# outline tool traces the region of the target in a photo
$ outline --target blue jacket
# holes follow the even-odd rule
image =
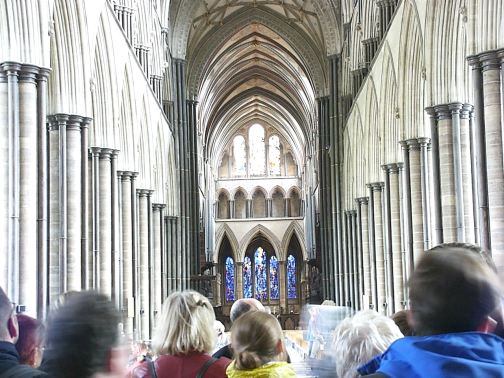
[[[425,336],[412,336],[396,340],[383,354],[375,358],[359,368],[358,370],[361,375],[371,374],[377,372],[393,378],[398,377],[418,378],[423,377],[433,378],[442,377],[455,377],[459,378],[470,377],[490,377],[495,378],[504,377],[504,340],[495,335],[476,332],[468,332]]]

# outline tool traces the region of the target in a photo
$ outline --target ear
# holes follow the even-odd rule
[[[488,315],[483,321],[477,328],[476,331],[486,333],[493,333],[495,330],[497,326],[497,321],[492,318]]]
[[[285,355],[285,348],[282,340],[278,340],[277,344],[276,345],[276,349],[277,355]]]
[[[7,323],[8,332],[11,339],[14,344],[16,343],[19,335],[19,330],[18,323],[16,315],[13,314],[9,319]]]

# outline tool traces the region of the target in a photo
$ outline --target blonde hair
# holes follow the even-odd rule
[[[244,314],[238,318],[231,328],[232,342],[232,347],[235,359],[235,365],[238,370],[247,370],[254,369],[274,360],[286,360],[283,344],[283,333],[280,324],[274,316],[260,311],[253,311]],[[279,352],[278,343],[281,342],[282,348]]]
[[[214,311],[208,299],[197,292],[193,291],[173,292],[165,301],[161,312],[158,318],[158,325],[154,334],[152,345],[155,353],[159,355],[164,354],[174,355],[179,354],[187,354],[191,352],[204,352],[209,353],[213,349],[216,338],[215,332],[213,327],[215,319]]]

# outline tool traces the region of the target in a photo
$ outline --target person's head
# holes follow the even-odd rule
[[[356,314],[352,317],[345,319],[339,323],[334,332],[334,358],[336,365],[336,376],[342,378],[351,378],[359,376],[357,369],[359,366],[385,351],[393,341],[403,337],[398,327],[391,319],[372,310],[364,310]]]
[[[458,244],[445,244],[425,253],[419,262],[410,280],[409,285],[411,312],[411,324],[416,334],[423,335],[473,331],[481,331],[488,332],[495,328],[495,321],[489,318],[490,314],[502,306],[501,302],[502,294],[500,283],[496,273],[471,248]]]
[[[53,378],[67,377],[70,371],[73,378],[86,378],[101,374],[117,375],[122,374],[126,363],[124,354],[117,348],[119,335],[118,329],[119,315],[114,306],[107,296],[91,291],[86,291],[73,294],[56,310],[50,314],[46,334],[46,348],[42,365],[42,369],[50,374]]]
[[[280,325],[278,321],[273,315],[260,311],[249,311],[238,318],[233,324],[231,330],[231,344],[235,359],[236,368],[239,370],[249,370],[257,368],[271,361],[286,361],[286,356],[283,333]]]
[[[409,310],[401,310],[394,313],[391,318],[398,327],[403,335],[406,336],[411,336],[413,335],[413,331],[410,326],[409,321]]]
[[[321,304],[323,306],[336,306],[336,304],[333,300],[329,300],[328,299],[324,300]]]
[[[260,311],[264,312],[265,310],[264,306],[257,299],[251,298],[242,298],[234,302],[231,308],[230,313],[230,318],[231,322],[235,321],[241,316],[246,313],[250,311]]]
[[[159,355],[166,354],[170,355],[185,354],[192,352],[203,352],[207,353],[211,352],[214,346],[216,339],[214,328],[215,315],[212,306],[207,298],[199,293],[194,291],[173,292],[165,301],[158,319],[157,325],[152,344],[154,352]]]
[[[214,329],[216,333],[216,336],[219,337],[225,332],[225,327],[223,323],[217,320],[215,320],[214,323]]]
[[[20,357],[20,363],[28,365],[35,368],[39,366],[42,360],[44,338],[45,336],[45,327],[40,321],[23,314],[17,315],[19,330],[19,337],[16,344],[16,349]]]
[[[12,343],[16,343],[18,336],[18,324],[14,306],[11,302],[1,287],[0,289],[0,341],[3,341]]]

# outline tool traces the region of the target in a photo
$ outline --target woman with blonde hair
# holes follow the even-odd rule
[[[227,358],[216,359],[210,356],[216,340],[215,332],[213,327],[215,319],[214,310],[206,297],[194,291],[173,292],[165,301],[159,318],[152,342],[152,349],[158,357],[155,361],[145,365],[135,371],[136,377],[181,378],[226,378],[226,368],[230,362]]]
[[[231,363],[227,369],[227,374],[229,378],[243,378],[247,377],[262,378],[283,378],[296,377],[296,374],[290,365],[286,362],[287,358],[287,354],[285,349],[283,332],[277,320],[273,315],[257,311],[253,311],[243,315],[236,320],[231,329],[231,344],[234,354],[235,360]]]

